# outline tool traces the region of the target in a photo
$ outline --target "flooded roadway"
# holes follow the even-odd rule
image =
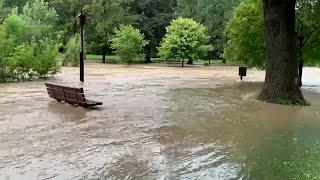
[[[259,102],[255,98],[261,87],[264,76],[264,72],[250,71],[245,82],[238,82],[237,67],[206,67],[188,68],[149,66],[135,66],[129,67],[113,65],[88,64],[86,68],[86,81],[83,85],[88,99],[103,101],[104,105],[100,108],[90,110],[58,103],[48,98],[42,81],[7,84],[0,84],[0,179],[308,179],[314,177],[319,180],[320,158],[320,93],[320,69],[306,69],[304,96],[314,105],[310,107],[296,107],[276,105]],[[50,82],[74,86],[78,86],[78,68],[66,68]]]

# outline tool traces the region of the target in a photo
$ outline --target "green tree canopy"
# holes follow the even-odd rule
[[[229,39],[229,40],[225,48],[224,57],[231,61],[243,63],[248,59],[248,67],[265,68],[265,43],[264,26],[262,5],[260,1],[256,0],[250,0],[241,3],[235,10],[234,15],[229,21],[225,32]],[[305,61],[306,64],[311,65],[316,65],[320,63],[320,56],[318,52],[320,51],[320,1],[308,0],[298,0],[296,10],[296,29],[298,42],[299,60]]]
[[[305,61],[309,65],[319,65],[320,61],[320,22],[320,0],[298,0],[297,4],[296,13],[296,20],[297,18],[296,28],[299,50],[299,60],[303,62]]]
[[[141,51],[142,53],[144,47],[148,44],[148,41],[144,40],[144,35],[139,32],[141,31],[137,29],[130,25],[126,26],[122,25],[117,29],[115,29],[115,36],[110,40],[112,43],[112,48],[116,50],[116,54],[119,55],[122,62],[129,64],[133,63],[134,58],[141,54]]]
[[[151,62],[151,57],[156,56],[157,52],[157,48],[159,45],[166,32],[165,28],[170,24],[171,20],[176,18],[176,0],[129,0],[124,3],[125,7],[126,5],[129,9],[134,18],[134,22],[133,25],[137,28],[141,30],[145,37],[150,43],[146,46],[144,51],[146,55],[145,58],[145,62]]]
[[[213,49],[213,46],[207,44],[210,37],[207,34],[207,29],[202,25],[191,19],[187,18],[179,18],[172,21],[170,26],[167,27],[167,33],[162,41],[161,46],[159,49],[159,55],[167,60],[181,60],[183,65],[185,59],[190,60],[194,60],[198,58],[205,57],[209,51]]]
[[[85,6],[85,11],[87,14],[87,18],[86,33],[87,31],[86,37],[88,44],[88,50],[93,53],[106,55],[107,49],[110,49],[110,41],[109,41],[111,37],[114,33],[114,29],[119,27],[121,23],[122,24],[127,25],[132,23],[133,19],[129,14],[127,9],[123,8],[118,0],[93,0],[93,2]]]
[[[264,23],[262,9],[262,4],[260,0],[250,0],[241,3],[235,10],[234,15],[229,21],[225,33],[228,38],[228,41],[224,50],[224,58],[234,62],[243,63],[243,64],[247,62],[248,67],[261,68],[265,68],[265,46]]]
[[[215,46],[214,52],[213,50],[212,55],[216,58],[220,58],[223,53],[223,49],[226,41],[226,37],[224,36],[224,32],[226,25],[227,20],[232,16],[233,8],[239,4],[240,0],[223,0],[225,1],[217,0],[177,0],[178,8],[178,12],[182,17],[191,18],[202,24],[207,27],[210,38],[210,44]]]

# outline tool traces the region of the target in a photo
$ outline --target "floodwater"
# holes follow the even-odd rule
[[[265,73],[251,70],[244,82],[238,81],[237,67],[226,67],[220,66],[188,68],[156,66],[133,66],[129,67],[114,65],[86,64],[86,82],[82,84],[78,83],[78,68],[63,68],[61,73],[51,82],[75,86],[83,86],[88,99],[103,101],[104,105],[100,108],[84,109],[48,99],[43,81],[38,81],[8,84],[0,84],[0,179],[150,179],[304,179],[320,179],[320,69],[306,68],[304,80],[306,85],[303,89],[306,99],[312,103],[312,107],[294,107],[262,103],[255,99],[262,85]]]

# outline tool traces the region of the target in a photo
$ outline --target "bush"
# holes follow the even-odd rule
[[[4,38],[3,28],[0,27],[0,53],[0,82],[5,82],[13,79],[14,77],[13,72],[8,68],[12,66],[10,62],[7,57],[11,56],[10,55],[13,51],[14,47],[12,42]]]
[[[55,23],[57,15],[54,9],[49,8],[48,3],[46,3],[42,0],[36,0],[35,3],[25,5],[23,14],[18,14],[16,9],[6,18],[0,28],[0,82],[30,79],[36,77],[47,77],[48,75],[52,75],[58,72],[59,67],[57,62],[59,34],[51,31]]]
[[[66,46],[66,53],[64,55],[62,63],[63,66],[78,66],[80,61],[80,41],[79,37],[75,35],[76,36],[71,37],[68,42]]]
[[[8,59],[9,63],[9,67],[10,71],[14,72],[16,78],[21,79],[28,79],[32,78],[35,74],[33,70],[34,64],[34,55],[33,44],[21,44],[14,49],[14,51]]]
[[[53,75],[57,73],[59,69],[57,58],[58,54],[58,50],[57,45],[54,41],[47,40],[43,40],[36,43],[24,44],[17,46],[8,58],[4,58],[5,66],[6,71],[8,75],[10,74],[12,79],[16,79],[21,80],[30,79],[36,77],[44,78],[50,75]]]
[[[170,26],[166,27],[167,33],[161,42],[161,46],[159,49],[159,55],[163,58],[167,60],[181,60],[183,65],[185,59],[189,60],[190,64],[194,60],[198,58],[202,58],[206,57],[209,51],[213,50],[213,46],[209,45],[208,46],[208,42],[210,37],[206,35],[206,28],[202,25],[191,19],[185,18],[179,18],[172,21]]]
[[[40,77],[45,77],[56,74],[59,70],[59,66],[57,56],[58,58],[58,45],[53,41],[47,39],[43,41],[40,41],[39,45],[38,43],[36,48],[38,51],[36,54],[36,56],[34,62],[34,71],[38,73],[36,74]]]
[[[115,36],[110,40],[112,44],[112,48],[116,50],[116,54],[119,56],[122,63],[130,64],[134,63],[134,59],[140,55],[142,55],[143,48],[148,44],[148,41],[144,40],[144,35],[140,33],[141,32],[130,25],[128,26],[121,25],[119,29],[115,29]]]

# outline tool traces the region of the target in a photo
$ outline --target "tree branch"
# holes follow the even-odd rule
[[[304,46],[308,41],[311,37],[314,32],[314,30],[312,30],[307,36],[303,42],[302,41],[302,46]]]

